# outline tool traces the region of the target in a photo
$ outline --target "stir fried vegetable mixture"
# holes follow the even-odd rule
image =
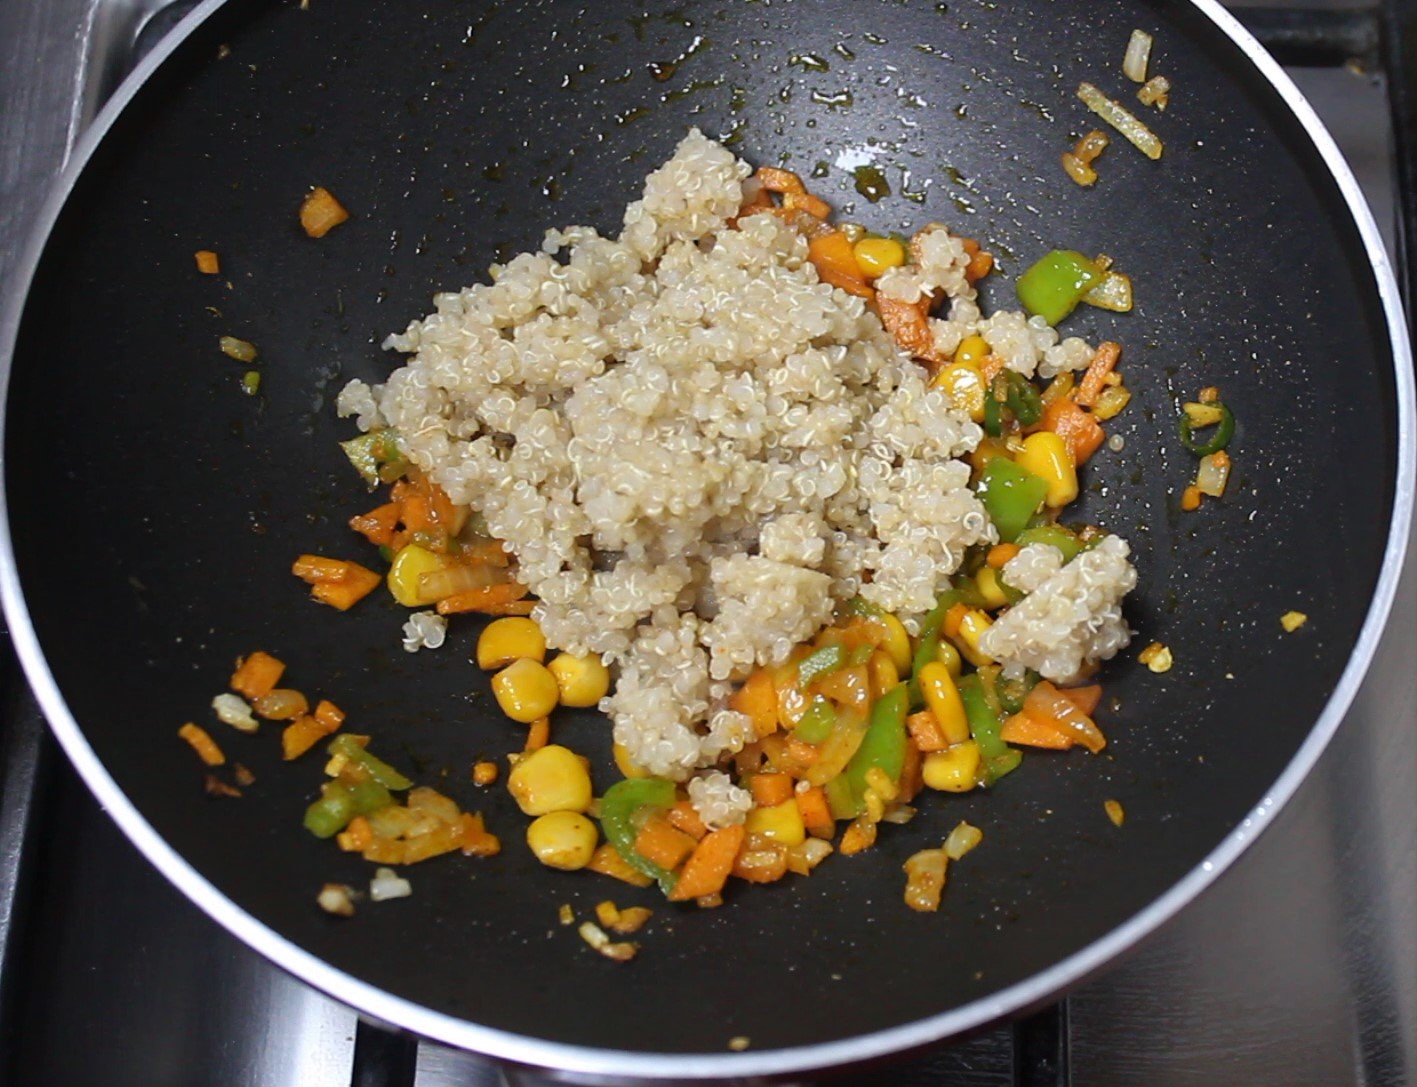
[[[959,793],[993,786],[1020,766],[1024,748],[1100,752],[1107,741],[1093,718],[1101,687],[1056,684],[1030,669],[1003,669],[991,653],[991,632],[1035,586],[1040,555],[1055,575],[1119,544],[1095,526],[1065,525],[1059,518],[1079,493],[1078,470],[1103,444],[1105,424],[1130,397],[1118,374],[1119,345],[1103,343],[1079,381],[1067,371],[1045,384],[1007,367],[980,335],[966,337],[949,357],[940,355],[926,326],[935,298],[908,303],[876,294],[875,281],[893,269],[906,269],[932,225],[911,241],[828,222],[829,207],[786,169],[761,168],[738,216],[779,215],[803,230],[820,280],[869,301],[896,340],[988,435],[970,457],[975,489],[999,542],[974,546],[932,611],[911,627],[859,596],[783,663],[747,672],[728,705],[751,721],[753,738],[719,768],[682,783],[646,774],[617,745],[618,780],[596,797],[587,760],[548,739],[556,706],[596,706],[611,690],[612,674],[598,657],[558,653],[551,658],[513,560],[466,506],[457,506],[404,458],[397,432],[376,429],[343,445],[353,465],[369,484],[392,484],[389,499],[350,523],[389,563],[383,579],[398,603],[444,616],[472,610],[496,617],[480,634],[476,656],[505,715],[527,726],[526,748],[512,756],[507,788],[528,817],[527,844],[543,864],[562,869],[589,868],[635,884],[656,883],[670,900],[717,904],[731,878],[760,884],[811,871],[833,852],[853,854],[872,847],[882,824],[908,822],[922,789]],[[306,818],[311,832],[351,839],[369,855],[373,826],[390,822],[391,789],[410,787],[347,735],[331,748],[341,768]],[[1054,324],[1083,301],[1128,308],[1131,282],[1109,271],[1107,259],[1056,250],[1019,277],[1018,294],[1026,309]],[[368,570],[350,561],[303,555],[294,567],[320,601],[345,608],[374,587]],[[936,909],[948,859],[961,856],[983,836],[971,827],[963,841],[912,856],[905,900],[914,909]],[[993,258],[971,241],[970,280],[990,274]],[[1074,682],[1087,665],[1075,660],[1051,671]],[[378,847],[373,859],[390,860],[393,853]]]

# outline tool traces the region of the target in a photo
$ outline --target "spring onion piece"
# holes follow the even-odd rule
[[[1146,75],[1153,39],[1151,35],[1139,29],[1133,29],[1124,56],[1122,67],[1125,75],[1134,82],[1143,84],[1146,80]]]
[[[1077,92],[1078,96],[1089,108],[1120,133],[1149,158],[1155,160],[1161,158],[1164,148],[1162,142],[1150,129],[1120,104],[1108,98],[1093,85],[1087,82],[1081,82]]]
[[[1183,445],[1193,454],[1204,457],[1219,452],[1225,448],[1233,435],[1235,423],[1233,414],[1228,407],[1219,401],[1209,405],[1220,410],[1220,419],[1216,422],[1214,432],[1209,439],[1203,442],[1197,441],[1193,434],[1195,428],[1189,412],[1183,410],[1179,420],[1179,435]]]
[[[1104,280],[1104,273],[1093,260],[1076,251],[1055,250],[1046,254],[1021,275],[1017,283],[1017,293],[1021,303],[1030,315],[1042,316],[1048,324],[1055,325],[1068,316],[1087,293]]]

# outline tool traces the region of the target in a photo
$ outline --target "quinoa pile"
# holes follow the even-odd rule
[[[724,707],[728,694],[753,666],[780,662],[830,620],[837,604],[859,595],[910,623],[933,605],[969,546],[997,539],[961,460],[983,433],[897,346],[862,300],[819,282],[802,235],[776,215],[749,214],[733,227],[750,167],[693,129],[629,207],[618,239],[581,225],[548,232],[540,250],[491,268],[491,282],[436,296],[434,311],[385,344],[411,357],[380,386],[349,383],[338,404],[364,428],[397,427],[409,458],[457,502],[471,505],[518,561],[518,576],[540,600],[534,613],[551,647],[599,655],[619,668],[617,684],[601,705],[632,760],[654,774],[684,780],[755,738],[748,718]],[[1016,557],[1018,585],[1031,595],[995,625],[990,650],[1007,667],[1067,680],[1085,663],[1114,654],[1129,638],[1117,603],[1135,581],[1124,542],[1115,539],[1064,569],[1035,546]],[[983,317],[964,271],[970,258],[959,238],[942,229],[931,232],[917,264],[882,276],[877,289],[903,300],[939,290],[950,298],[950,313],[931,327],[941,352],[977,331],[1013,370],[1046,375],[1086,367],[1092,349],[1016,312]],[[702,776],[697,793],[733,805],[717,774]]]

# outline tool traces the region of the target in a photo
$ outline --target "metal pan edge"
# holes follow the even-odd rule
[[[41,652],[16,568],[3,478],[0,474],[0,598],[19,660],[61,746],[100,803],[147,859],[207,915],[258,952],[302,980],[365,1013],[432,1039],[592,1083],[601,1077],[676,1080],[772,1078],[870,1060],[928,1045],[1037,1005],[1091,975],[1169,920],[1227,869],[1272,822],[1336,734],[1368,670],[1390,613],[1409,539],[1417,477],[1417,398],[1408,328],[1392,265],[1370,210],[1336,143],[1288,76],[1218,0],[1188,0],[1242,50],[1300,122],[1331,173],[1364,243],[1387,322],[1395,372],[1398,452],[1392,512],[1377,589],[1342,677],[1300,749],[1251,813],[1182,880],[1105,937],[1021,983],[945,1013],[864,1036],[822,1044],[756,1052],[673,1055],[600,1049],[533,1039],[454,1018],[390,994],[337,969],[279,935],[222,894],[152,828],[101,763],[66,703]],[[14,348],[29,289],[49,234],[87,162],[139,88],[191,34],[229,1],[205,0],[125,80],[77,144],[38,220],[0,319],[0,385],[8,395]]]

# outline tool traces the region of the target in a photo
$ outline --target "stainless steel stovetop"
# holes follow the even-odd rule
[[[1417,552],[1410,551],[1388,636],[1350,714],[1314,774],[1247,854],[1194,904],[1124,960],[1018,1029],[1004,1026],[899,1067],[852,1076],[846,1082],[873,1087],[1073,1084],[1088,1087],[1281,1084],[1288,1087],[1410,1084],[1417,1079]],[[0,1082],[29,1085],[407,1085],[496,1084],[501,1073],[473,1056],[362,1025],[354,1014],[271,967],[183,900],[117,832],[55,750],[12,660],[0,674],[0,881],[15,891],[0,898]],[[42,198],[81,131],[143,44],[170,27],[186,5],[157,0],[0,0],[0,292],[4,292]],[[1292,70],[1349,157],[1391,245],[1395,216],[1387,100],[1382,80],[1349,66]],[[1350,12],[1364,4],[1313,0],[1302,7]]]

